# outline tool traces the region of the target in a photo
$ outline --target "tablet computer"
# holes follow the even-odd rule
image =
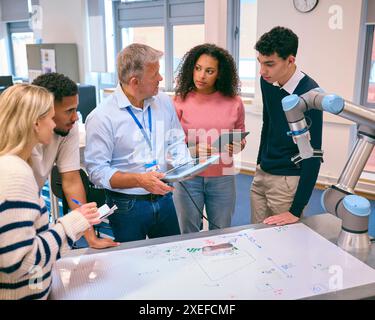
[[[227,144],[231,144],[234,142],[239,142],[249,134],[249,132],[246,132],[235,131],[231,132],[227,132],[220,135],[220,137],[211,144],[211,147],[215,148],[220,152],[224,152],[225,150],[225,145]]]
[[[214,163],[219,160],[220,156],[218,155],[214,155],[207,158],[195,158],[188,162],[173,168],[165,173],[165,177],[160,180],[167,182],[173,182],[186,180],[200,173],[206,169],[210,165]]]

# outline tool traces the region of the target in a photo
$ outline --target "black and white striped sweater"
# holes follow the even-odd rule
[[[71,246],[90,225],[87,221],[79,212],[74,211],[59,219],[57,223],[50,227],[48,213],[43,199],[40,197],[37,184],[30,166],[18,156],[10,155],[0,156],[0,299],[47,299],[51,286],[51,274],[53,263],[60,258],[62,251],[68,249],[67,245]]]

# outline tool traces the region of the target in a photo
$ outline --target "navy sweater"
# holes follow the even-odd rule
[[[281,100],[290,94],[283,89],[267,82],[261,78],[261,87],[263,102],[263,124],[260,145],[257,162],[261,166],[262,170],[272,175],[295,176],[300,176],[299,182],[294,199],[289,211],[294,215],[299,217],[309,200],[317,179],[320,167],[320,158],[314,158],[304,159],[296,165],[291,161],[291,157],[299,153],[297,145],[293,141],[291,137],[286,134],[290,131],[285,114],[282,108]],[[313,122],[310,128],[311,144],[314,149],[321,149],[322,137],[322,111],[316,110],[310,110],[304,115],[312,120],[307,119],[308,123]],[[293,93],[299,95],[303,94],[319,86],[310,76],[305,75],[301,80]]]

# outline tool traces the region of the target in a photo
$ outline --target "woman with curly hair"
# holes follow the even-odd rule
[[[202,213],[205,206],[209,224],[209,229],[225,228],[231,226],[231,217],[234,211],[236,195],[234,171],[232,155],[242,150],[245,145],[245,139],[239,143],[227,144],[225,150],[215,150],[210,144],[218,138],[222,133],[232,131],[245,131],[244,118],[244,107],[242,101],[238,95],[239,91],[239,80],[233,58],[227,51],[213,44],[206,43],[195,47],[186,53],[180,65],[177,80],[176,96],[174,100],[176,111],[187,138],[189,148],[193,157],[205,157],[220,151],[220,162],[211,166],[201,174],[189,180],[183,182],[183,186],[179,183],[175,184],[174,200],[180,223],[181,232],[186,233],[199,231],[202,224],[202,217],[186,193],[185,188],[188,190]]]

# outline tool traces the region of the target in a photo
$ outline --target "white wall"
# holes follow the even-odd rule
[[[89,62],[89,55],[87,33],[87,19],[86,0],[39,0],[39,3],[43,11],[43,24],[41,34],[43,43],[76,43],[78,49],[80,82],[85,83],[90,83]]]
[[[226,49],[227,45],[227,27],[226,29],[227,21],[227,0],[205,0],[205,41],[210,43],[214,43]]]
[[[279,25],[291,28],[299,37],[299,49],[297,55],[297,62],[300,67],[311,76],[325,89],[339,94],[347,99],[352,100],[354,96],[355,80],[357,61],[357,54],[359,37],[362,0],[330,0],[320,1],[316,9],[309,13],[300,13],[295,10],[293,6],[293,2],[289,0],[258,0],[258,19],[257,30],[258,38],[273,27]],[[342,11],[342,28],[336,29],[332,29],[328,23],[333,22],[332,14],[329,13],[330,8],[334,9],[334,5],[338,6]]]

